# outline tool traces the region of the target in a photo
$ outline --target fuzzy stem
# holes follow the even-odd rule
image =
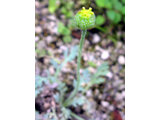
[[[80,86],[80,70],[81,62],[82,50],[85,38],[87,31],[88,30],[82,30],[80,43],[79,48],[77,62],[78,66],[77,64],[77,84],[75,88],[74,89],[74,90],[69,97],[64,103],[64,105],[65,107],[70,105],[71,104],[73,99],[76,95],[78,92],[78,90]]]

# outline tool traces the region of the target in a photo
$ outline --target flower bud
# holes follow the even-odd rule
[[[75,16],[74,20],[75,20],[76,27],[82,30],[86,30],[94,27],[95,25],[95,16],[93,11],[92,13],[92,8],[86,9],[83,7],[82,10],[78,11],[78,12]]]

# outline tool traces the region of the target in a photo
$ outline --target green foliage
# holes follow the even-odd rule
[[[108,0],[96,0],[96,3],[98,7],[105,7],[106,4]]]
[[[48,9],[51,14],[53,14],[56,10],[58,8],[58,4],[56,4],[56,0],[49,0],[49,5]]]
[[[109,19],[113,21],[113,23],[117,24],[118,23],[121,21],[121,16],[122,18],[121,14],[115,11],[111,10],[109,10],[108,12],[107,10],[107,15]]]
[[[58,32],[63,35],[70,35],[71,31],[66,27],[65,26],[61,21],[58,25]]]
[[[96,2],[97,6],[101,8],[105,8],[106,10],[106,14],[110,21],[114,24],[118,24],[119,22],[124,20],[123,18],[125,14],[125,0],[120,1],[122,0],[96,0]],[[101,25],[100,23],[99,25]]]
[[[96,18],[96,25],[101,25],[105,23],[105,19],[102,15],[98,15]]]
[[[71,36],[71,32],[69,28],[65,26],[61,21],[58,25],[58,31],[62,36],[63,34],[63,40],[66,44],[67,43],[71,42],[72,38]]]
[[[70,10],[72,8],[69,8],[69,11],[67,7],[63,6],[61,9],[62,14],[63,14],[68,18],[72,17],[73,16],[73,12],[74,11]],[[66,5],[67,5],[67,4],[66,3]]]
[[[72,37],[69,35],[67,35],[63,37],[63,41],[66,43],[70,43],[72,41]]]
[[[65,15],[66,18],[71,18],[73,16],[73,12],[74,2],[69,0],[64,0],[66,1],[61,1],[61,6],[62,6],[60,10],[63,15]]]
[[[48,53],[44,50],[46,49],[36,49],[35,51],[37,55],[37,56],[42,57],[43,57]]]

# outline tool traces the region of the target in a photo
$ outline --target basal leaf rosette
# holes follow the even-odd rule
[[[75,21],[76,27],[82,30],[85,30],[93,28],[95,25],[95,15],[93,11],[92,13],[92,8],[86,9],[83,7],[82,10],[78,11],[78,12],[75,16]]]

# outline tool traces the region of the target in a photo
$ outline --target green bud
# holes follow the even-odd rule
[[[92,13],[92,8],[86,9],[83,7],[82,10],[81,10],[76,14],[74,19],[75,21],[76,27],[82,30],[86,30],[94,27],[95,25],[95,16],[93,11]]]

